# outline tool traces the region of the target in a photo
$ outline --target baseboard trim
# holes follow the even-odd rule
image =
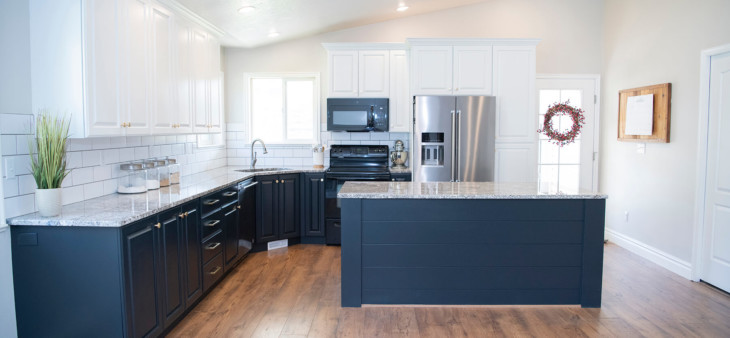
[[[622,247],[662,267],[687,279],[691,280],[692,272],[691,264],[665,252],[610,229],[606,229],[606,235],[609,241],[613,242]]]

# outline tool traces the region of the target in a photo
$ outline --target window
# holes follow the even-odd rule
[[[259,138],[263,139],[267,144],[313,144],[318,142],[319,136],[319,106],[320,102],[319,89],[319,74],[315,73],[305,74],[245,74],[245,80],[247,87],[247,102],[249,141]]]
[[[579,185],[581,160],[580,156],[582,132],[576,139],[574,143],[561,147],[550,142],[545,134],[539,133],[539,140],[538,181],[540,185],[540,191],[556,192],[561,191],[577,191]],[[570,104],[577,107],[582,107],[582,93],[578,90],[556,90],[539,90],[539,126],[543,125],[544,118],[549,106],[557,102],[564,102],[570,99]],[[552,119],[553,128],[562,132],[571,129],[573,122],[570,116],[560,116]]]

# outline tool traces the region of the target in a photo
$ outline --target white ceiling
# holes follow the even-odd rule
[[[227,33],[221,40],[222,45],[251,48],[286,40],[308,36],[409,16],[477,3],[486,0],[178,0],[176,1]],[[238,9],[245,6],[254,6],[256,10],[248,14],[239,14]],[[404,4],[410,8],[402,12],[395,11],[399,4]],[[280,35],[274,38],[268,36],[271,31],[277,31]]]

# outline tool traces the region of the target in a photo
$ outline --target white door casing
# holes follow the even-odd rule
[[[703,51],[701,58],[700,121],[698,161],[698,190],[695,212],[695,249],[693,255],[693,279],[706,281],[726,291],[730,291],[730,217],[730,159],[727,155],[730,151],[730,78],[730,45]]]
[[[585,124],[582,129],[579,138],[579,163],[579,174],[578,187],[584,190],[596,192],[598,188],[598,176],[599,112],[600,103],[598,99],[600,88],[600,75],[567,74],[553,75],[539,74],[536,82],[539,114],[544,114],[548,105],[572,97],[571,105],[584,109]],[[538,157],[542,148],[551,145],[542,137],[538,142]],[[550,102],[540,102],[541,93],[546,94],[554,93],[563,94],[563,97],[557,96],[544,95],[543,98],[550,97]],[[538,128],[542,128],[542,118],[538,123]],[[568,149],[569,145],[560,149],[561,152]],[[554,145],[552,150],[558,149]]]

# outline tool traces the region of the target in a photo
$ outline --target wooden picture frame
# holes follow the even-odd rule
[[[670,139],[671,91],[671,83],[661,84],[629,89],[619,91],[618,133],[618,141],[652,142],[669,143]],[[627,102],[630,96],[653,94],[653,122],[651,135],[625,135]]]

